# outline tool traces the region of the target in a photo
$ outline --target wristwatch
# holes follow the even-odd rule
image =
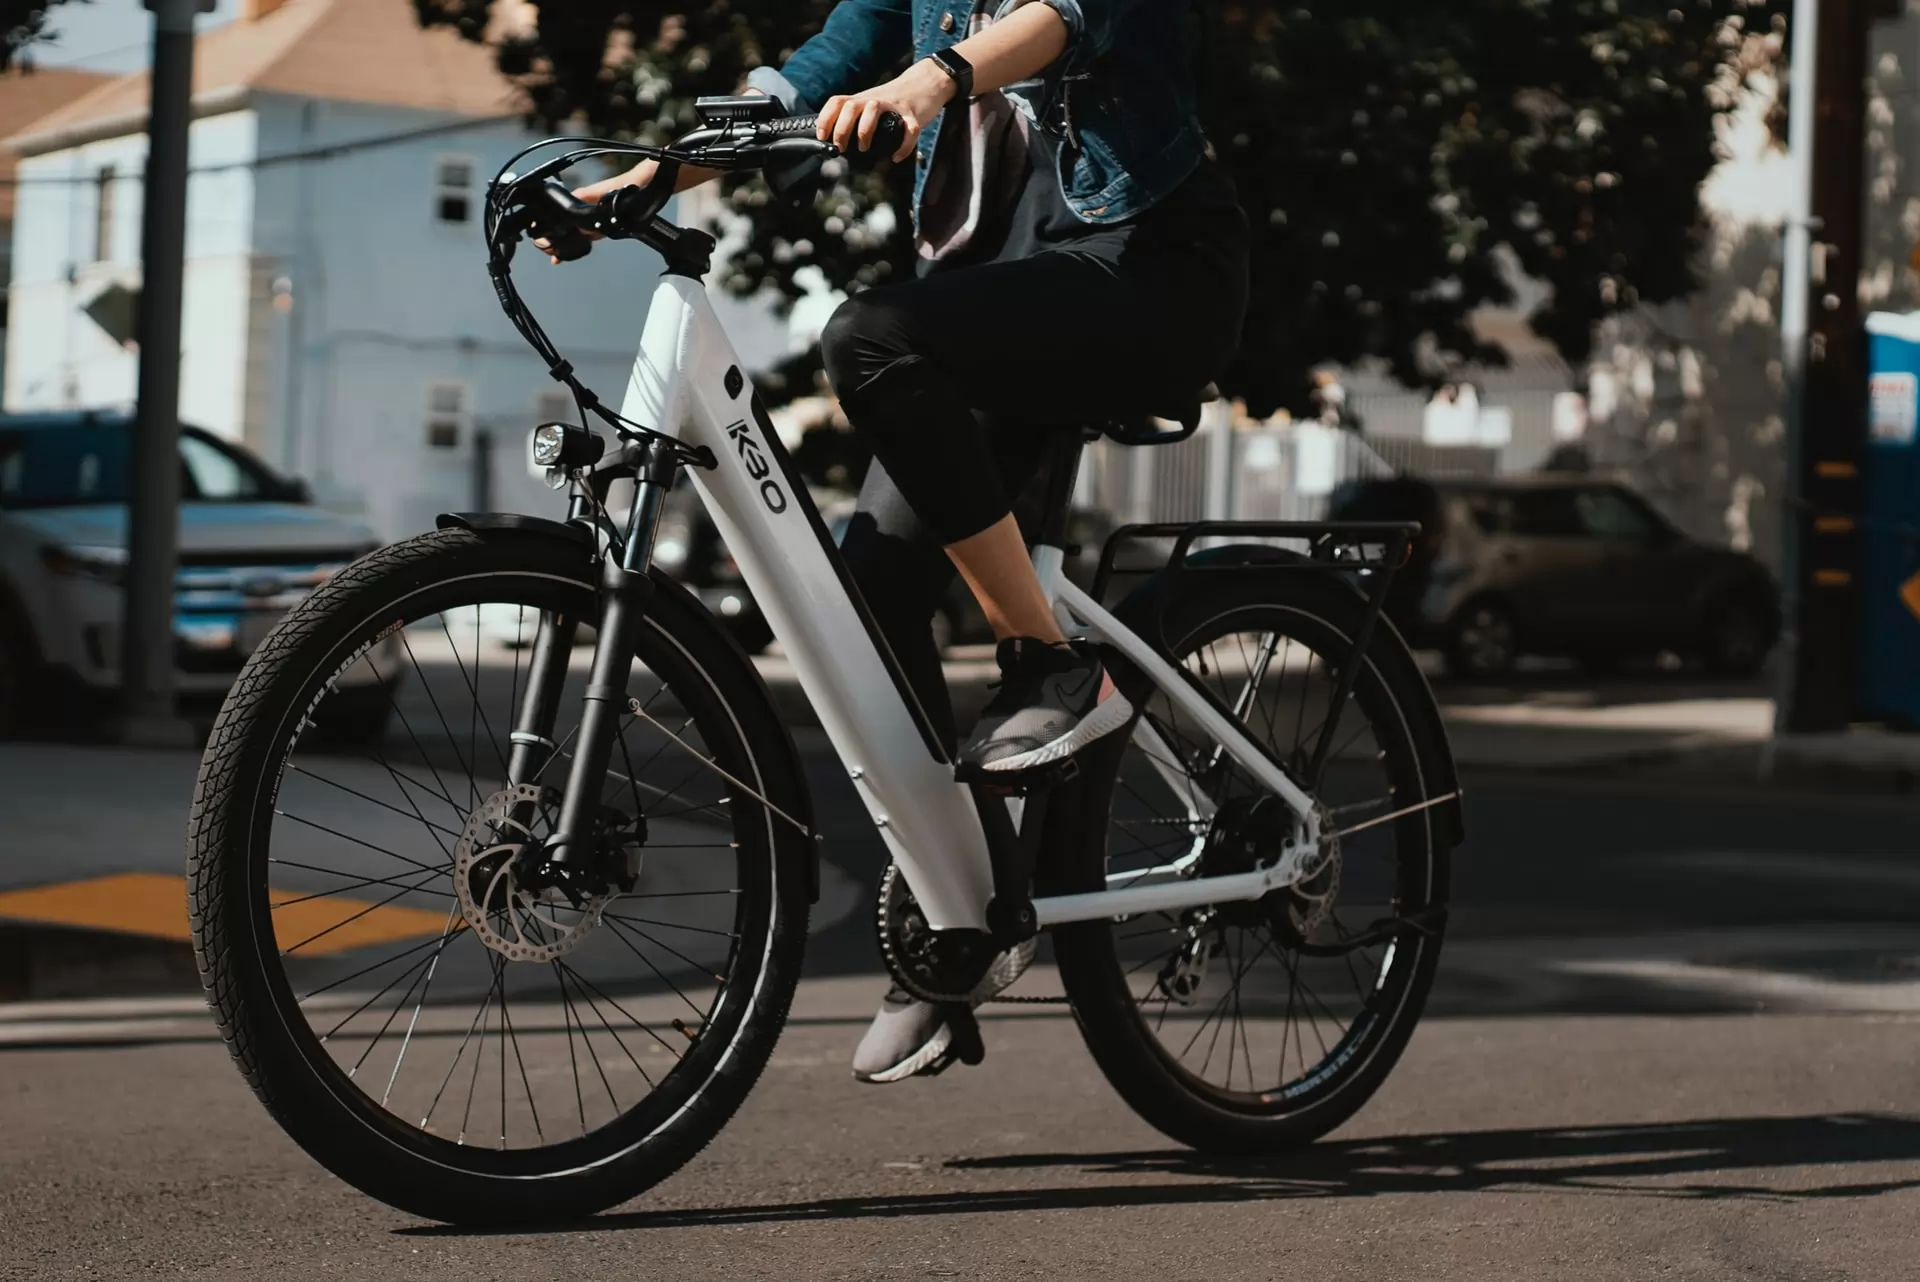
[[[971,63],[950,46],[930,54],[928,59],[933,62],[956,83],[955,98],[963,103],[972,101],[974,72]]]

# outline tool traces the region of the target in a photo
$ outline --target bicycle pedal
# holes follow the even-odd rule
[[[950,1030],[948,1054],[951,1059],[975,1067],[984,1061],[985,1048],[978,1022],[970,1005],[963,1003],[949,1003],[943,1011]]]
[[[956,777],[992,795],[1027,797],[1063,786],[1078,778],[1081,769],[1076,758],[1068,757],[1059,761],[1018,771],[1000,774],[978,771]]]

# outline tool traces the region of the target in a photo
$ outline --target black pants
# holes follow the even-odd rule
[[[1053,431],[1178,407],[1216,375],[1237,345],[1246,292],[1244,224],[1234,218],[1223,235],[1217,209],[1190,219],[1176,206],[1150,213],[1115,256],[1052,250],[1024,259],[956,268],[853,296],[834,314],[821,337],[826,370],[850,423],[875,456],[842,548],[851,572],[939,732],[951,745],[957,734],[929,624],[956,573],[942,548],[986,529],[1007,515],[1034,477]]]

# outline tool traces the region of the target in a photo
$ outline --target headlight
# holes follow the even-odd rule
[[[71,546],[47,545],[42,547],[40,554],[42,562],[48,571],[60,577],[89,579],[114,585],[123,582],[127,553],[123,547],[79,545]]]
[[[537,426],[532,432],[532,456],[535,464],[544,467],[558,466],[565,444],[565,428],[556,422]]]
[[[535,466],[545,468],[585,466],[597,461],[603,452],[604,443],[599,436],[582,427],[559,422],[550,422],[534,427],[530,439],[530,454]]]

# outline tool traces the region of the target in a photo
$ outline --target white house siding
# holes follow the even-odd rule
[[[4,400],[7,410],[131,407],[135,392],[137,356],[108,337],[81,309],[112,282],[138,288],[145,135],[128,135],[22,160],[14,233],[15,278],[11,293]],[[245,395],[243,370],[231,357],[246,350],[248,276],[247,231],[252,215],[252,174],[244,166],[254,153],[256,122],[251,112],[240,111],[194,121],[190,134],[191,162],[197,170],[189,184],[181,404],[183,418],[234,439],[242,439]],[[115,171],[107,253],[95,260],[98,172],[110,164]]]
[[[436,513],[476,502],[476,434],[493,438],[491,502],[503,509],[553,513],[559,504],[527,471],[523,438],[555,384],[501,313],[487,275],[478,222],[483,181],[530,137],[515,120],[482,121],[439,135],[368,147],[356,145],[461,121],[414,110],[255,93],[245,108],[193,124],[182,382],[182,417],[250,446],[278,468],[310,479],[322,504],[366,519],[389,539],[429,528]],[[79,309],[107,282],[138,286],[143,135],[130,135],[25,159],[14,234],[16,269],[4,383],[7,410],[132,406],[138,357],[112,341]],[[652,252],[627,243],[602,246],[584,263],[553,269],[528,247],[517,260],[522,291],[558,346],[587,382],[614,404],[621,396],[660,264]],[[447,226],[435,218],[436,162],[450,155],[473,160],[472,222]],[[468,389],[459,438],[451,450],[427,444],[428,392],[442,382]],[[109,163],[117,170],[110,253],[93,263],[94,174]],[[752,369],[777,358],[783,335],[749,334],[742,359]],[[276,160],[336,146],[336,154]]]
[[[275,462],[312,480],[322,501],[395,537],[430,528],[435,513],[475,502],[475,433],[487,430],[494,439],[492,502],[500,508],[552,514],[557,500],[528,475],[522,451],[541,394],[558,388],[501,313],[488,278],[479,227],[481,185],[528,137],[515,121],[498,121],[392,145],[360,149],[302,163],[264,166],[258,171],[254,274],[265,285],[254,306],[266,309],[256,328],[276,352],[274,393],[265,399]],[[516,261],[523,292],[554,340],[587,382],[617,404],[660,261],[638,245],[604,245],[587,262],[556,270],[527,248]],[[407,109],[260,96],[256,101],[264,157],[383,138],[453,121]],[[474,162],[473,221],[444,225],[435,216],[436,164],[454,155]],[[427,444],[428,393],[436,383],[460,383],[469,396],[457,446],[447,450]]]

